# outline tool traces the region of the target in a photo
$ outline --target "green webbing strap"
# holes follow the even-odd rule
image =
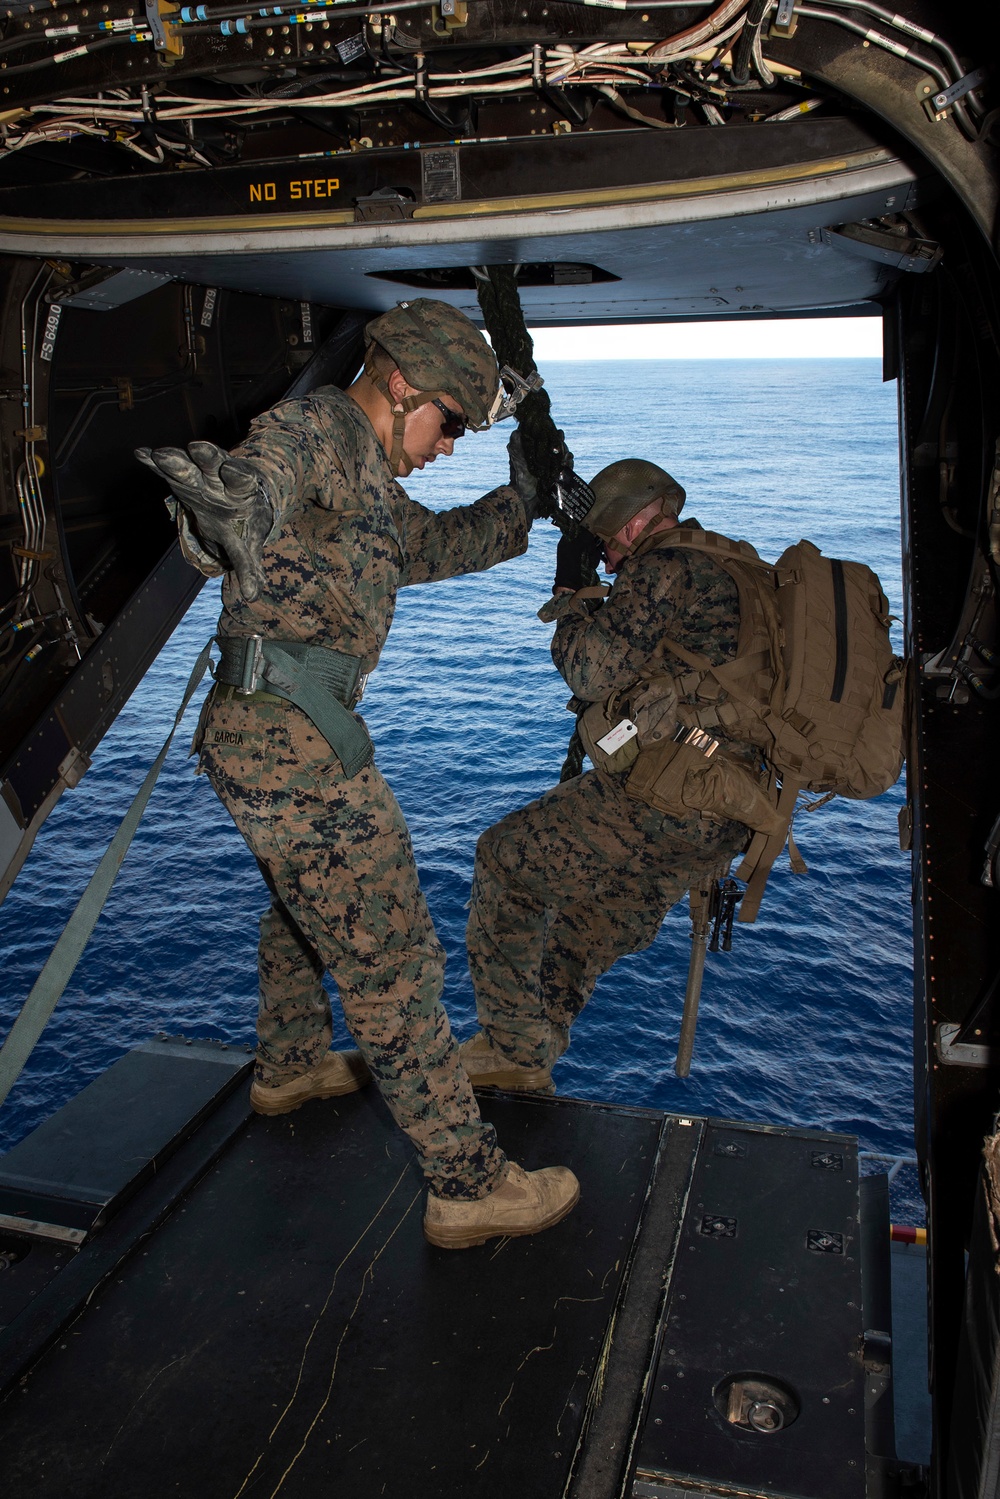
[[[0,1106],[4,1101],[20,1074],[72,976],[104,906],[135,833],[183,716],[208,667],[213,641],[209,641],[200,654],[188,682],[183,699],[168,737],[95,871],[16,1019],[0,1051]]]
[[[340,759],[345,774],[350,780],[372,761],[374,754],[373,745],[364,725],[300,662],[274,641],[265,641],[265,664],[259,679],[276,693],[290,701],[307,715]]]

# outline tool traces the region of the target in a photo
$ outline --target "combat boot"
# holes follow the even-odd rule
[[[511,1061],[493,1047],[486,1032],[480,1031],[459,1046],[460,1059],[473,1087],[495,1087],[513,1091],[555,1092],[549,1067],[522,1067]]]
[[[359,1051],[352,1050],[344,1052],[329,1051],[318,1064],[302,1075],[288,1082],[274,1086],[267,1086],[255,1080],[250,1089],[250,1105],[258,1114],[277,1115],[296,1110],[309,1100],[344,1095],[358,1090],[369,1082],[371,1075]]]
[[[556,1166],[528,1172],[515,1163],[509,1161],[499,1185],[483,1198],[471,1201],[442,1198],[429,1193],[423,1226],[426,1239],[435,1246],[450,1249],[461,1249],[483,1244],[488,1238],[530,1235],[557,1224],[573,1209],[579,1199],[580,1191],[578,1180],[569,1168]]]

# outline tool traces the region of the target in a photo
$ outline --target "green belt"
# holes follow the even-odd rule
[[[243,702],[277,702],[286,700],[275,693],[258,689],[245,693],[233,685],[217,683],[217,697],[223,701],[238,696]]]
[[[255,635],[248,637],[215,637],[222,656],[215,670],[216,682],[235,689],[235,696],[274,698],[290,701],[307,715],[341,761],[345,774],[351,779],[372,761],[375,752],[364,724],[348,710],[359,697],[360,658],[300,641],[272,640]]]

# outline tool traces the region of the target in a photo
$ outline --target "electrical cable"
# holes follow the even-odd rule
[[[661,58],[697,45],[701,47],[705,42],[718,40],[720,32],[735,15],[746,8],[747,0],[722,0],[721,4],[702,22],[656,44],[651,50],[650,55]]]
[[[597,85],[597,92],[607,98],[621,113],[638,122],[657,129],[675,129],[680,128],[676,122],[661,121],[654,118],[646,116],[626,103],[620,94],[612,85]]]
[[[751,0],[746,13],[744,27],[734,48],[730,74],[734,83],[742,84],[748,81],[755,45],[759,37],[764,18],[770,8],[772,0]]]
[[[647,85],[648,79],[640,69],[649,63],[631,56],[621,64],[567,48],[551,49],[545,85],[557,86],[569,80],[591,83],[627,81]],[[516,92],[531,88],[526,68],[530,63],[530,53],[513,61],[463,73],[444,73],[436,76],[441,81],[427,91],[435,98],[463,97],[469,93]],[[160,96],[157,100],[157,120],[229,118],[273,112],[277,105],[269,98],[236,100],[207,100],[193,96]],[[68,98],[58,102],[37,107],[60,119],[65,127],[75,115],[112,124],[134,125],[145,122],[145,112],[139,100],[108,100],[95,105],[91,99]],[[296,100],[296,109],[344,107],[365,103],[380,103],[413,98],[413,88],[400,88],[398,78],[378,80],[333,94],[322,94]],[[521,77],[489,80],[517,69],[521,70]],[[592,78],[587,70],[596,70]]]
[[[759,33],[771,0],[732,0],[723,0],[703,22],[634,55],[622,44],[595,43],[578,51],[563,43],[546,50],[543,79],[528,76],[533,57],[528,53],[472,70],[426,74],[424,86],[403,84],[415,75],[397,58],[389,57],[393,66],[403,69],[402,76],[378,78],[333,92],[321,92],[296,99],[296,111],[339,109],[407,100],[423,106],[443,129],[460,129],[430,102],[475,94],[509,93],[538,87],[556,89],[568,84],[613,90],[604,96],[627,114],[630,107],[620,94],[621,86],[651,86],[646,69],[669,67],[697,56],[710,40],[718,61],[731,37],[742,33],[731,70],[738,75],[741,55],[748,53],[767,87],[774,77],[763,58]],[[164,151],[187,151],[204,164],[193,146],[158,138],[155,153],[143,148],[134,132],[128,139],[112,129],[148,124],[147,111],[123,92],[96,105],[89,99],[66,98],[59,102],[31,107],[26,114],[49,116],[20,133],[8,126],[4,153],[45,140],[69,138],[75,130],[102,135],[154,164],[165,160]],[[162,94],[157,101],[159,122],[259,118],[279,111],[277,94],[249,98],[225,99]],[[831,9],[800,3],[796,14],[837,24],[929,73],[943,88],[948,86],[947,74],[913,47],[905,46]],[[273,26],[278,12],[291,24],[309,23],[330,14],[378,14],[369,7],[319,5],[307,12],[284,12],[280,7],[243,23],[246,30]],[[910,24],[900,28],[948,52],[948,68],[959,66],[949,47],[933,34]],[[78,56],[127,38],[105,37],[72,52]],[[810,100],[770,119],[788,118],[816,107],[816,101]],[[47,66],[52,58],[1,70],[9,74]],[[400,0],[393,10],[420,9],[427,0]],[[956,124],[968,135],[971,127],[955,102]],[[859,0],[859,7],[881,16],[884,11],[872,0]],[[197,20],[186,29],[215,31],[215,22]],[[632,117],[655,129],[660,123],[634,111]],[[201,5],[190,16],[209,16]],[[848,0],[830,0],[832,6]]]

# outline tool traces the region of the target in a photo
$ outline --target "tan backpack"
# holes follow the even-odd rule
[[[763,561],[748,543],[689,528],[671,531],[668,545],[707,552],[733,577],[739,591],[740,625],[736,657],[718,667],[669,639],[662,648],[689,669],[672,673],[678,696],[679,735],[663,745],[641,747],[626,784],[627,794],[666,811],[697,810],[737,818],[755,831],[737,875],[747,883],[739,920],[755,921],[770,868],[787,841],[793,870],[806,870],[789,830],[800,791],[867,800],[894,785],[903,764],[904,663],[891,652],[888,604],[875,573],[864,564],[827,558],[808,540],[788,548],[773,566]],[[748,741],[761,750],[767,774],[759,780],[725,754],[725,737]],[[711,730],[721,730],[721,745]]]

